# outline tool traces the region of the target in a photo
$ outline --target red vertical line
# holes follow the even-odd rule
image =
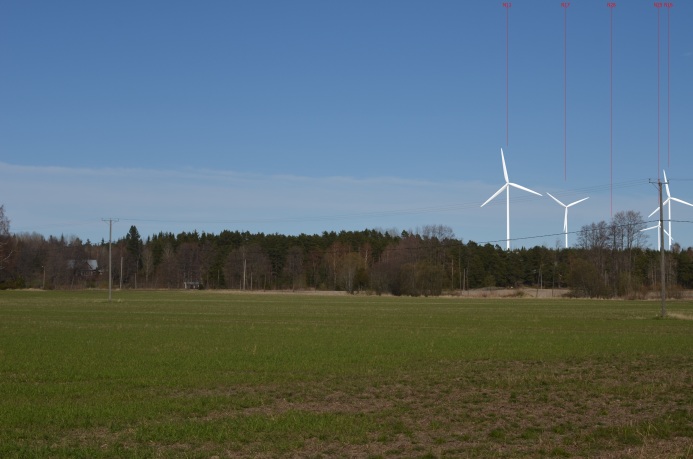
[[[657,9],[657,165],[658,181],[661,177],[660,172],[661,167],[660,166],[660,61],[661,63],[660,54],[660,8]]]
[[[567,8],[564,8],[564,181],[567,180]]]
[[[667,167],[670,168],[670,124],[671,126],[670,117],[670,12],[671,8],[670,5],[667,9],[667,31],[668,35],[667,40],[667,47],[668,45],[667,55],[667,113]]]
[[[509,8],[506,7],[506,146],[509,146]]]
[[[613,8],[610,8],[610,213],[613,217]]]

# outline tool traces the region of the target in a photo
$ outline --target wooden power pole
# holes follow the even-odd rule
[[[109,282],[108,301],[111,302],[112,300],[112,225],[115,220],[116,223],[119,219],[108,218],[110,219],[102,219],[102,221],[108,221],[109,223],[109,269],[108,267]],[[660,199],[661,197],[661,185],[660,187]]]

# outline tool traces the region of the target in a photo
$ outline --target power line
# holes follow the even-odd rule
[[[198,224],[220,224],[265,223],[296,222],[340,220],[360,218],[381,217],[422,214],[477,209],[480,205],[476,200],[463,203],[400,209],[325,215],[293,217],[261,218],[228,219],[218,220],[194,220],[164,219],[122,218],[123,221],[132,222]],[[559,197],[609,190],[612,186],[608,184],[588,187],[583,187],[554,193]],[[615,188],[627,188],[640,186],[649,183],[647,179],[636,179],[615,184]],[[512,202],[528,202],[537,199],[533,196],[519,196],[512,198]],[[493,206],[506,205],[502,202],[491,201],[488,205]]]

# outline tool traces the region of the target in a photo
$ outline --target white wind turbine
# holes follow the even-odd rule
[[[549,193],[547,193],[552,199],[565,208],[564,225],[563,229],[565,234],[565,248],[568,248],[568,208],[579,203],[589,199],[589,197],[584,198],[566,205]]]
[[[674,201],[693,207],[693,204],[671,196],[668,182],[665,171],[663,170],[665,189],[666,189],[667,199],[663,201],[662,205],[668,207],[668,232],[666,232],[669,239],[669,250],[673,242],[671,227],[671,202]],[[660,210],[659,206],[647,217],[650,217]]]
[[[640,230],[642,232],[654,229],[659,229],[660,227],[661,222],[659,220],[656,225]],[[658,252],[661,248],[661,243],[659,231],[656,236],[658,245],[657,248]],[[669,236],[669,234],[666,229],[662,231],[668,236]]]
[[[480,206],[482,207],[499,195],[505,190],[506,192],[506,212],[507,228],[506,233],[507,237],[506,242],[506,250],[510,250],[510,187],[514,187],[534,194],[540,196],[541,194],[520,185],[510,182],[509,181],[506,165],[502,148],[501,149],[501,154],[505,184],[495,193]]]

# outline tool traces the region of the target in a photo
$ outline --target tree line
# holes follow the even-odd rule
[[[224,231],[218,234],[191,232],[172,233],[162,232],[143,239],[134,225],[123,238],[113,241],[111,279],[116,288],[156,288],[173,289],[187,287],[212,289],[263,290],[299,290],[308,289],[402,295],[438,295],[482,288],[568,288],[572,295],[591,297],[639,297],[659,287],[661,264],[659,252],[646,248],[645,224],[639,213],[630,211],[616,213],[611,220],[586,225],[578,232],[576,248],[538,246],[507,251],[497,245],[477,243],[456,238],[451,228],[441,225],[431,225],[408,231],[374,229],[293,235]],[[109,242],[84,242],[76,236],[45,236],[34,233],[11,234],[8,221],[0,205],[0,288],[43,288],[47,289],[104,288],[108,285]],[[693,247],[683,251],[676,245],[666,253],[665,277],[671,295],[684,288],[693,288]]]

